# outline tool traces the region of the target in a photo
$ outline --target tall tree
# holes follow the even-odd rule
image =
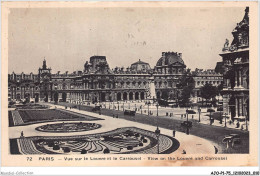
[[[207,102],[212,98],[215,98],[218,93],[218,88],[214,86],[213,86],[210,84],[206,83],[202,88],[201,86],[201,97],[205,99],[206,99],[206,104],[207,106]]]
[[[190,97],[192,93],[195,86],[195,84],[193,83],[195,83],[193,78],[190,72],[190,69],[187,69],[186,73],[178,80],[178,84],[175,86],[180,90],[181,94],[179,95],[178,96],[178,100],[179,104],[181,104],[183,106],[188,106]]]

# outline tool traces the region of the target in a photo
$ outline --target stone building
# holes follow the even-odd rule
[[[134,63],[129,67],[125,68],[121,67],[110,68],[105,56],[92,56],[84,65],[84,69],[81,71],[74,71],[72,74],[67,71],[64,73],[57,72],[56,74],[51,73],[51,68],[47,68],[45,59],[42,66],[39,70],[38,75],[34,74],[26,75],[25,74],[17,75],[14,73],[8,75],[9,85],[9,99],[18,100],[23,100],[27,98],[28,101],[33,98],[36,102],[41,101],[67,101],[75,103],[84,102],[122,101],[130,101],[150,99],[155,98],[169,100],[177,100],[178,94],[182,90],[178,90],[177,85],[179,80],[186,72],[186,66],[183,61],[181,53],[173,52],[163,52],[154,69],[151,69],[149,64],[140,60]],[[193,98],[200,96],[200,87],[207,83],[217,86],[222,83],[222,75],[211,70],[204,71],[197,68],[193,73],[193,77],[195,81],[195,88]],[[155,89],[155,92],[151,92],[149,88],[152,84]],[[156,95],[151,97],[151,93]]]
[[[201,93],[200,89],[206,84],[210,84],[213,86],[217,87],[222,84],[223,84],[223,75],[220,73],[215,72],[215,70],[213,69],[209,69],[205,70],[201,69],[194,69],[196,70],[192,72],[192,76],[194,80],[195,86],[194,84],[194,89],[192,97],[194,102],[198,102],[202,100],[201,97]]]
[[[186,68],[186,66],[182,58],[182,53],[172,52],[162,52],[162,57],[158,60],[156,65],[154,69],[154,81],[156,92],[157,98],[168,99],[172,99],[170,100],[176,99],[177,95],[177,88],[176,86],[180,77],[185,74]]]
[[[231,117],[232,120],[238,119],[245,120],[245,117],[249,118],[249,17],[248,15],[249,11],[248,6],[245,10],[245,15],[241,22],[240,21],[232,32],[233,36],[233,40],[230,46],[227,38],[222,51],[220,55],[222,58],[224,66],[224,87],[222,92],[223,96],[223,109],[226,114]]]
[[[26,76],[13,74],[8,75],[9,79],[9,98],[15,100],[20,100],[26,98],[35,98],[35,101],[67,101],[76,103],[83,102],[121,101],[130,100],[130,101],[139,100],[144,100],[148,98],[156,98],[151,96],[150,86],[152,81],[156,90],[157,98],[171,99],[175,99],[177,81],[185,72],[186,66],[183,61],[180,53],[170,52],[163,52],[162,56],[158,61],[154,69],[151,69],[150,65],[140,60],[130,65],[130,67],[122,68],[117,67],[113,69],[110,68],[105,56],[92,56],[84,65],[84,70],[71,73],[67,72],[63,73],[58,72],[55,74],[51,74],[51,68],[47,68],[46,61],[43,61],[43,66],[39,70],[38,75],[31,74]],[[19,82],[21,80],[23,84]]]
[[[13,73],[8,75],[8,97],[9,101],[12,100],[22,100],[31,101],[33,97],[34,98],[38,101],[39,101],[40,89],[38,74],[34,74],[32,73],[28,74],[24,74],[23,72],[20,74],[15,74],[13,71]]]

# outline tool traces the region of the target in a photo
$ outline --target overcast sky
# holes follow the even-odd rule
[[[89,60],[89,57],[95,55],[103,55],[107,57],[107,60],[111,68],[118,66],[128,67],[139,59],[149,63],[153,69],[162,52],[172,51],[183,53],[183,59],[188,68],[194,69],[199,68],[206,69],[211,68],[215,68],[216,62],[221,61],[220,53],[227,37],[231,42],[233,38],[231,33],[237,23],[241,21],[244,15],[244,8],[193,8],[187,7],[185,8],[73,8],[54,8],[38,9],[34,8],[28,9],[11,9],[9,16],[9,74],[13,71],[17,73],[37,73],[38,68],[42,65],[44,57],[47,61],[47,66],[52,68],[53,73],[69,71],[83,70],[84,63]]]

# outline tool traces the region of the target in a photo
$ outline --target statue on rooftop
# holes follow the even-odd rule
[[[229,45],[229,40],[227,38],[224,45],[224,48],[227,48]]]

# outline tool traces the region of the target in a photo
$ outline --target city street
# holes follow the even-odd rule
[[[193,122],[192,127],[189,131],[189,134],[193,135],[210,140],[219,146],[219,153],[249,153],[249,132],[240,130],[241,129],[228,128],[212,125],[201,123],[198,122],[198,119],[189,117],[189,121]],[[101,114],[108,116],[112,118],[118,116],[118,118],[126,119],[127,120],[137,122],[144,124],[148,124],[153,126],[157,126],[164,128],[181,132],[186,133],[187,129],[181,126],[181,123],[187,119],[185,118],[179,118],[177,113],[171,117],[162,115],[167,111],[167,107],[157,118],[155,115],[141,114],[138,113],[134,116],[124,115],[123,111],[119,110],[115,110],[102,108]],[[240,136],[242,143],[236,145],[231,149],[226,149],[226,144],[222,142],[225,136],[231,134],[237,134]],[[59,102],[59,105],[70,107],[77,107],[77,109],[88,111],[92,111],[94,106],[80,105],[69,103]],[[184,112],[185,108],[183,109],[179,109],[179,111],[175,111],[180,113]],[[136,105],[130,103],[130,108]],[[115,104],[116,108],[119,104]],[[99,114],[99,111],[95,112]],[[208,118],[210,117],[205,116]],[[214,122],[217,123],[219,122]]]

